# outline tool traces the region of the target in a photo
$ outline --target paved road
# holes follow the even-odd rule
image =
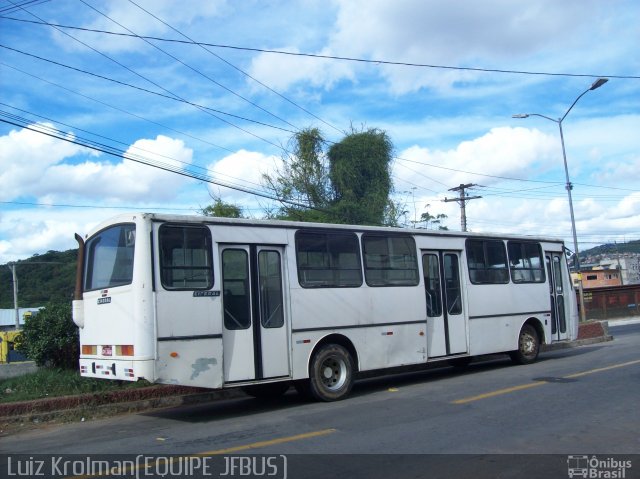
[[[213,453],[266,454],[376,454],[366,459],[368,475],[384,470],[383,465],[395,459],[405,466],[407,474],[421,477],[420,456],[381,456],[385,454],[555,454],[561,456],[565,477],[567,454],[627,455],[640,453],[640,324],[611,327],[615,341],[542,354],[537,364],[513,367],[505,357],[472,364],[465,373],[446,368],[365,380],[356,384],[351,398],[337,403],[306,403],[292,391],[279,401],[267,404],[254,399],[239,399],[41,429],[0,439],[0,450],[7,453],[84,454],[113,453],[176,454]],[[523,471],[535,471],[542,459],[538,456],[498,456],[501,468],[511,467],[513,474],[504,477],[528,477]],[[466,456],[460,474],[472,472],[494,456]],[[450,456],[433,456],[432,472],[447,471],[458,462]],[[328,461],[302,456],[319,472]],[[333,461],[336,472],[345,473],[345,455]],[[636,456],[636,465],[633,472],[640,472],[640,456]],[[635,477],[628,470],[625,477]]]

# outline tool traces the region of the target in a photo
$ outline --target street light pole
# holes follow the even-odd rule
[[[543,115],[535,113],[519,114],[513,115],[513,118],[527,118],[531,116],[537,116],[554,122],[558,124],[560,135],[563,157],[569,206],[573,240],[574,244],[574,250],[576,270],[579,278],[578,285],[580,304],[580,318],[582,322],[586,321],[586,314],[584,304],[584,296],[577,236],[572,197],[571,191],[573,187],[570,180],[565,147],[562,123],[576,103],[587,93],[600,87],[605,84],[608,80],[607,78],[598,78],[590,87],[579,95],[561,118],[556,119]]]

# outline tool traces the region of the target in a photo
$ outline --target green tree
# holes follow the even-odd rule
[[[397,225],[401,212],[399,205],[391,200],[392,184],[390,173],[393,146],[386,133],[375,128],[362,131],[353,131],[325,151],[327,143],[318,128],[310,128],[297,133],[290,139],[289,154],[283,158],[283,166],[272,175],[263,175],[264,185],[271,190],[281,203],[279,209],[270,217],[302,221],[367,224],[378,224]]]
[[[206,216],[218,217],[235,218],[244,218],[243,210],[241,206],[234,204],[225,202],[219,197],[211,197],[214,199],[214,203],[202,209],[201,213]]]
[[[448,230],[448,227],[441,224],[443,220],[449,217],[445,214],[438,214],[434,216],[427,211],[421,214],[420,221],[425,224],[424,228],[430,229],[434,229],[437,227],[438,230]]]
[[[389,205],[389,197],[393,188],[390,171],[392,158],[393,145],[386,132],[378,129],[369,129],[361,132],[353,131],[341,141],[332,145],[328,152],[330,163],[330,179],[334,194],[333,203],[334,211],[339,221],[347,223],[376,225],[385,223],[385,213]]]
[[[326,143],[319,129],[315,128],[309,128],[294,134],[289,143],[288,153],[282,159],[283,165],[271,175],[263,174],[263,181],[267,188],[271,190],[280,202],[280,206],[272,217],[300,221],[307,221],[324,222],[331,221],[330,209],[332,201],[327,162],[327,158],[324,150]]]
[[[38,366],[43,366],[70,369],[78,368],[79,347],[78,330],[72,320],[71,304],[67,302],[50,302],[36,314],[26,319],[22,332],[16,339],[16,348],[29,358],[35,361]]]

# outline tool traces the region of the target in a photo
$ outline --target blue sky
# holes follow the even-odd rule
[[[293,131],[318,126],[330,141],[339,141],[352,126],[384,129],[393,141],[395,198],[405,204],[407,225],[424,211],[449,215],[445,223],[451,230],[460,230],[460,213],[449,189],[463,183],[477,184],[468,194],[483,197],[467,202],[468,230],[561,237],[573,248],[558,124],[537,116],[514,120],[511,115],[532,112],[558,119],[598,76],[611,78],[605,85],[584,95],[563,122],[580,250],[602,243],[640,239],[640,25],[640,3],[634,0],[529,0],[442,1],[432,0],[269,1],[69,0],[42,1],[0,0],[0,25],[0,263],[74,247],[73,233],[84,233],[99,222],[126,209],[191,214],[211,202],[210,194],[246,207],[246,213],[259,219],[275,202],[104,154],[38,132],[54,132],[76,141],[88,139],[173,168],[188,168],[220,182],[265,192],[260,175],[277,169]],[[99,30],[243,48],[207,47],[86,31]],[[269,53],[257,49],[369,60],[362,62]],[[56,28],[32,21],[87,29]],[[520,71],[538,74],[504,73],[478,70]]]

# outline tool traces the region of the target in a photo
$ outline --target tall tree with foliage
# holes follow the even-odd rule
[[[377,129],[353,131],[325,151],[327,143],[317,127],[296,133],[290,141],[290,154],[283,158],[283,165],[275,174],[262,176],[265,184],[282,203],[274,218],[302,221],[366,224],[382,224],[397,225],[400,214],[399,206],[391,200],[392,184],[390,170],[393,146],[386,133]]]
[[[330,209],[332,201],[327,158],[324,151],[325,141],[319,129],[315,128],[309,128],[296,133],[289,142],[289,153],[282,158],[284,164],[273,175],[263,174],[263,180],[265,184],[281,202],[281,206],[275,216],[276,218],[306,221],[326,222],[331,220]]]
[[[328,152],[330,163],[330,177],[332,188],[334,193],[333,204],[334,213],[340,222],[356,224],[366,224],[375,225],[384,223],[386,210],[389,204],[389,197],[392,191],[391,166],[393,146],[386,132],[378,129],[369,129],[365,131],[350,133],[341,141],[332,145]]]

